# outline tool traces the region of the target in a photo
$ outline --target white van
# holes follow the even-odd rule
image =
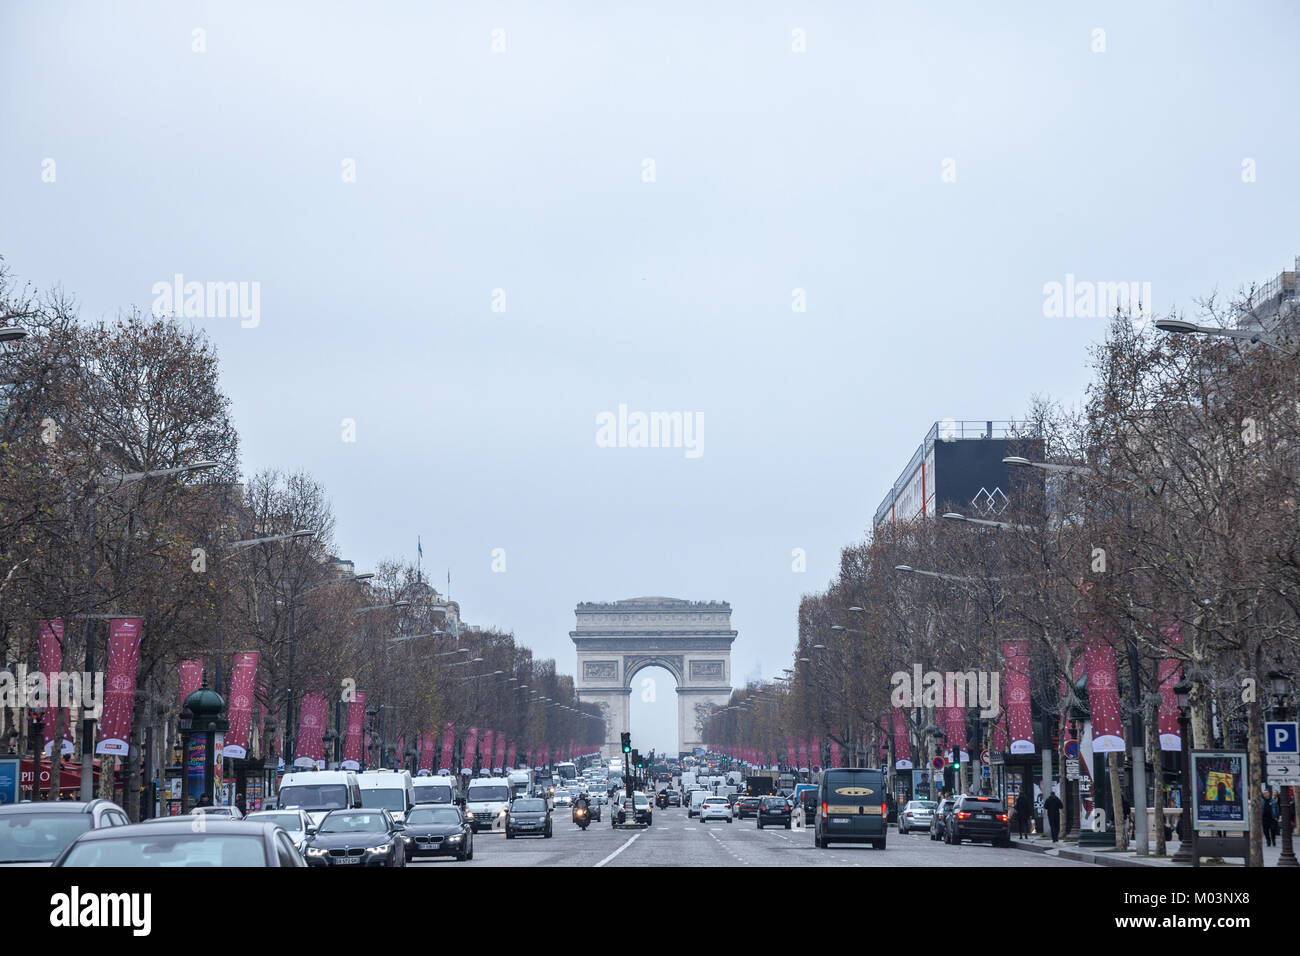
[[[466,791],[466,816],[472,827],[473,832],[477,833],[481,829],[491,829],[494,820],[507,810],[511,797],[511,785],[509,779],[501,777],[482,777],[471,780]]]
[[[300,771],[285,774],[281,779],[275,805],[280,809],[300,809],[306,812],[316,826],[331,809],[355,809],[363,806],[359,783],[356,774],[350,771]]]
[[[512,798],[533,796],[534,780],[532,771],[517,769],[509,771],[507,778],[510,782]]]
[[[455,779],[449,775],[416,777],[413,781],[414,793],[414,803],[419,804],[453,804],[456,799]]]
[[[689,792],[688,817],[693,817],[699,814],[700,808],[706,798],[715,795],[704,789],[696,789]]]
[[[368,808],[381,808],[389,810],[396,821],[400,823],[404,822],[406,812],[416,804],[413,783],[409,771],[376,770],[360,773],[357,777],[361,793],[362,806]]]

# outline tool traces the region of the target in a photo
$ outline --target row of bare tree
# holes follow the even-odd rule
[[[131,757],[122,762],[126,808],[137,819],[143,772],[157,773],[170,758],[179,719],[178,664],[203,658],[209,684],[228,679],[233,653],[258,652],[257,699],[266,720],[253,728],[253,753],[263,758],[294,741],[299,701],[305,693],[323,693],[330,702],[364,689],[376,738],[383,736],[394,759],[422,733],[438,731],[447,721],[504,731],[523,746],[599,742],[602,730],[577,705],[572,678],[556,673],[554,661],[538,661],[509,634],[454,626],[455,610],[406,563],[386,561],[367,580],[356,580],[334,556],[334,519],[325,489],[308,474],[263,470],[241,481],[238,436],[220,380],[217,354],[201,331],[133,312],[111,321],[82,322],[73,301],[17,283],[0,260],[0,324],[23,328],[27,337],[0,346],[0,632],[6,669],[36,671],[38,622],[62,619],[63,671],[81,670],[89,639],[96,643],[95,668],[102,671],[107,617],[143,618]],[[0,710],[0,742],[23,754],[40,748],[40,732],[23,700],[6,700]],[[58,732],[66,720],[78,750],[84,749],[77,714],[60,711]],[[100,792],[111,792],[113,774],[103,773]]]
[[[805,596],[800,605],[795,662],[787,682],[743,690],[709,722],[710,741],[779,753],[786,735],[820,735],[872,760],[887,741],[893,675],[903,670],[1004,672],[1003,641],[1028,644],[1034,715],[1053,740],[1034,742],[1050,748],[1086,700],[1087,679],[1075,680],[1087,630],[1114,645],[1127,747],[1133,747],[1131,728],[1139,717],[1157,805],[1164,802],[1157,715],[1161,699],[1160,661],[1175,658],[1190,686],[1191,744],[1196,749],[1235,748],[1249,752],[1251,862],[1261,863],[1262,719],[1295,709],[1295,687],[1276,698],[1269,679],[1295,671],[1300,590],[1300,525],[1296,514],[1300,456],[1300,342],[1277,329],[1261,343],[1211,336],[1166,334],[1117,316],[1092,357],[1093,379],[1078,408],[1036,399],[1019,430],[1018,456],[1034,463],[1010,465],[1017,479],[1008,509],[993,522],[943,518],[962,506],[935,501],[922,519],[874,527],[865,541],[843,549],[839,575],[824,592]],[[941,719],[932,708],[916,707],[907,712],[913,753],[925,752]],[[1234,328],[1249,307],[1248,299],[1221,310],[1214,301],[1202,303],[1199,323]],[[966,711],[971,738],[990,746],[992,728],[973,709]],[[1122,793],[1120,771],[1128,754],[1111,753],[1108,770],[1111,795]],[[1163,852],[1164,828],[1156,826],[1157,852]]]

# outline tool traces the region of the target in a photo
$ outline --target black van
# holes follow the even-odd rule
[[[824,771],[818,792],[814,838],[815,847],[827,848],[832,841],[847,842],[868,842],[878,849],[886,849],[886,784],[884,771],[879,769],[832,768]]]

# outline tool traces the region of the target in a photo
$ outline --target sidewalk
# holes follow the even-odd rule
[[[1173,864],[1172,859],[1181,845],[1177,839],[1167,841],[1167,857],[1139,856],[1132,850],[1122,851],[1092,849],[1062,840],[1054,844],[1046,837],[1036,836],[1023,840],[1012,837],[1012,846],[1017,849],[1043,853],[1060,858],[1106,866],[1128,866],[1190,868],[1190,864]],[[1279,836],[1276,846],[1263,848],[1264,867],[1276,866],[1281,852],[1281,840]],[[1241,859],[1225,859],[1223,863],[1213,866],[1244,866]],[[1151,852],[1154,853],[1155,841],[1150,842]],[[1202,866],[1208,866],[1203,857]]]

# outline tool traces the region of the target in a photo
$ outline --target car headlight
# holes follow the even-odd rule
[[[474,819],[475,815],[472,811],[467,810],[465,814],[466,818],[470,820]]]
[[[391,848],[391,844],[385,844],[367,848],[367,852],[373,854],[385,854],[389,852]]]
[[[449,835],[447,842],[452,843],[459,842],[463,840],[463,834],[455,834],[450,836]]]
[[[328,851],[325,849],[312,846],[307,846],[305,852],[306,856],[311,857],[323,857],[328,855]]]

